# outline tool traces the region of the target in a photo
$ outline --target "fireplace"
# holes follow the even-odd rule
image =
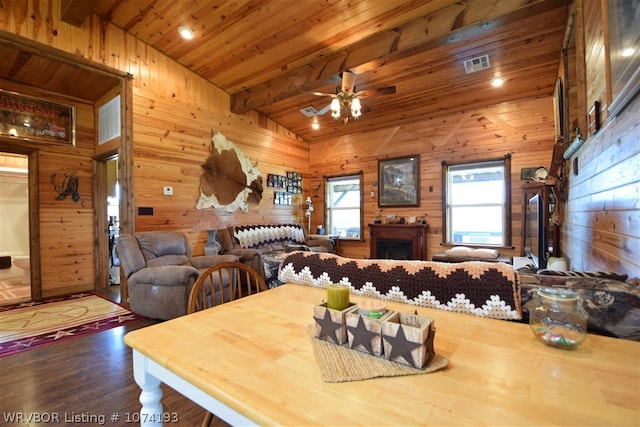
[[[398,239],[378,238],[376,241],[376,250],[377,258],[385,259],[408,260],[412,260],[413,248],[413,241],[408,239]]]
[[[369,229],[371,237],[370,244],[370,258],[375,259],[421,260],[427,260],[426,241],[427,224],[369,224]]]

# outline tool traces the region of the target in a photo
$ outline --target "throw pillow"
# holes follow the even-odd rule
[[[471,248],[463,246],[457,246],[444,251],[446,254],[454,256],[469,256],[469,255],[472,250]]]
[[[485,248],[480,248],[474,249],[464,246],[457,246],[452,248],[445,251],[446,254],[455,257],[479,258],[480,259],[495,259],[499,256],[499,252],[497,250]]]
[[[499,252],[497,250],[493,249],[482,248],[478,248],[471,251],[470,256],[474,258],[487,259],[495,259],[499,256]]]

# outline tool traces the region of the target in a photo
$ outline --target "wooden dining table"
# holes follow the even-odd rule
[[[385,301],[386,308],[432,318],[437,332],[434,343],[436,354],[448,359],[448,367],[431,373],[342,382],[324,382],[314,353],[309,326],[313,324],[313,307],[326,299],[326,290],[299,285],[287,284],[210,309],[126,333],[125,343],[133,349],[135,380],[142,389],[140,423],[145,426],[170,425],[177,415],[162,413],[160,382],[165,383],[232,425],[330,426],[379,425],[407,426],[411,425],[572,426],[600,425],[615,426],[640,426],[640,342],[589,334],[581,346],[572,350],[555,349],[537,341],[527,324],[413,306]],[[352,303],[363,298],[351,295]]]

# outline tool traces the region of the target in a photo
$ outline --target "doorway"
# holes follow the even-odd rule
[[[109,216],[117,216],[119,232],[133,231],[133,196],[129,190],[132,183],[131,175],[133,167],[131,142],[132,128],[132,75],[122,71],[79,57],[75,54],[50,47],[24,37],[3,33],[0,37],[0,44],[5,57],[12,58],[9,66],[0,71],[0,78],[3,82],[4,88],[29,93],[35,88],[38,93],[56,94],[92,103],[97,109],[116,95],[121,94],[120,108],[115,110],[120,118],[121,137],[98,144],[97,137],[93,162],[93,184],[91,189],[94,210],[96,215],[93,232],[95,237],[95,244],[91,245],[95,275],[84,275],[82,280],[94,281],[94,289],[101,289],[109,286],[111,280],[117,280],[110,277]],[[31,299],[36,300],[43,298],[41,254],[40,200],[37,196],[39,184],[47,180],[39,174],[41,157],[48,161],[49,144],[25,141],[3,136],[0,140],[0,151],[13,152],[27,155],[29,159],[29,197],[30,233]],[[106,161],[117,154],[119,182],[119,211],[117,215],[108,215],[107,198],[104,190],[106,179]],[[46,297],[59,292],[68,292],[70,288],[63,284],[47,284]],[[59,270],[65,269],[60,264],[47,265],[47,278],[60,279]],[[47,69],[47,74],[64,76],[64,78],[38,79],[43,69]],[[82,85],[69,85],[70,81],[83,81]],[[76,255],[69,248],[68,260]],[[89,258],[84,258],[81,265],[85,266]],[[77,287],[84,287],[87,283],[79,283]],[[76,221],[72,225],[79,227],[80,222]]]
[[[0,304],[3,305],[27,301],[31,299],[30,231],[29,226],[29,171],[28,156],[6,152],[0,152],[0,222],[4,230],[0,234]]]
[[[119,233],[120,186],[118,179],[118,160],[116,155],[106,161],[106,167],[107,171],[106,175],[107,203],[107,216],[109,248],[109,285],[119,285],[120,281],[119,273],[119,259],[115,249]]]

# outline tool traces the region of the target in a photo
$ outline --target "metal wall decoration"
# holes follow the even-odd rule
[[[79,182],[77,174],[74,172],[67,172],[63,173],[53,173],[51,176],[50,181],[54,187],[54,190],[58,193],[55,200],[65,200],[68,196],[75,202],[80,201],[79,186]]]
[[[13,92],[0,90],[0,135],[19,139],[75,145],[75,111],[74,107],[47,101]]]

